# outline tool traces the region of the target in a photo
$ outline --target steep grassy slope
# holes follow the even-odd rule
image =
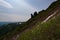
[[[36,27],[30,30],[25,31],[22,33],[21,33],[19,38],[17,39],[20,40],[60,40],[60,12],[59,14],[51,19],[45,23],[41,24],[40,22],[37,26],[36,24]]]

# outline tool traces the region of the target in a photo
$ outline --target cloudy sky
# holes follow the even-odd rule
[[[39,11],[45,9],[54,1],[57,1],[55,0],[0,0],[0,22],[13,22],[26,21],[30,18],[30,14],[34,12],[35,11]]]

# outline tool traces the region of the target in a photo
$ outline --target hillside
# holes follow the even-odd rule
[[[58,5],[58,2],[54,2],[53,4],[51,4],[47,10],[45,10],[46,12],[44,12],[45,14],[42,13],[40,12],[38,12],[41,13],[39,17],[40,17],[41,20],[38,21],[38,23],[34,26],[34,28],[31,29],[28,29],[20,34],[20,36],[18,37],[18,40],[60,40],[60,6]],[[47,16],[49,17],[48,15],[54,14],[53,13],[56,13],[56,14],[53,16],[50,19],[45,22],[44,21],[41,21],[44,22],[44,23],[41,24],[41,22],[39,21],[44,20],[44,18],[46,18]],[[59,10],[57,13],[56,13],[57,10]],[[42,16],[41,18],[40,16]],[[54,4],[54,7],[53,4]],[[56,5],[55,5],[56,4]],[[52,5],[52,6],[51,5]],[[58,6],[57,5],[58,5]],[[46,12],[47,12],[47,13]],[[42,16],[43,15],[43,16]],[[38,18],[38,17],[37,17]],[[43,18],[43,19],[42,19]]]
[[[60,40],[60,12],[59,14],[55,16],[48,21],[42,24],[40,23],[37,24],[35,28],[25,31],[22,33],[20,35],[18,39],[19,40]]]
[[[59,23],[60,17],[60,1],[59,0],[54,2],[45,10],[39,11],[37,15],[32,17],[33,18],[31,18],[26,22],[20,25],[16,26],[15,25],[17,24],[13,25],[11,28],[9,25],[6,27],[8,29],[13,28],[15,29],[11,31],[9,31],[2,36],[0,36],[0,40],[59,40],[60,36],[59,37],[60,33],[60,30],[59,32],[60,26],[60,21]],[[15,26],[16,28],[14,28]],[[4,31],[4,30],[3,29],[3,31]]]

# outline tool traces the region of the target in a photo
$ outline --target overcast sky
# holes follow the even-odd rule
[[[30,18],[30,14],[34,12],[35,11],[40,11],[47,8],[53,1],[57,1],[55,0],[0,0],[0,22],[15,22],[26,21]]]

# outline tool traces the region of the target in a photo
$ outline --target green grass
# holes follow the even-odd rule
[[[22,33],[18,39],[19,40],[60,40],[60,13],[59,15],[54,18],[53,18],[47,22],[42,24],[39,23],[35,28],[28,30]]]

